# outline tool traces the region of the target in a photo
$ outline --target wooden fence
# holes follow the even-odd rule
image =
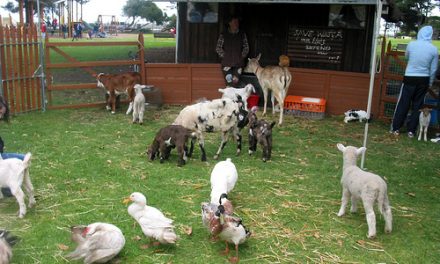
[[[48,37],[45,42],[45,47],[46,75],[48,80],[52,80],[52,70],[59,69],[66,69],[71,68],[75,69],[80,68],[94,77],[97,73],[92,67],[131,65],[139,65],[139,69],[141,76],[142,83],[145,83],[144,42],[144,38],[141,32],[138,37],[138,41],[85,42],[50,42]],[[78,47],[97,46],[136,46],[139,52],[137,59],[97,61],[79,61],[68,54],[61,49],[63,47],[68,47],[70,46]],[[53,84],[52,82],[48,82],[47,88],[48,94],[48,109],[78,108],[85,107],[93,107],[104,104],[104,102],[86,103],[62,105],[52,105],[52,91],[88,89],[97,89],[96,82],[90,83],[62,84]],[[50,52],[51,50],[59,54],[69,62],[54,63],[51,61]]]
[[[0,91],[9,104],[11,114],[26,112],[33,110],[37,110],[42,108],[42,100],[41,79],[36,72],[44,70],[40,67],[39,46],[36,27],[27,25],[17,27],[11,26],[2,26],[0,16],[0,74],[1,78],[0,87]]]

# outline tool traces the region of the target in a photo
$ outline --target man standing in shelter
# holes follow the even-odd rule
[[[222,70],[224,74],[227,86],[238,87],[240,78],[244,64],[245,59],[247,56],[249,51],[249,47],[247,37],[245,33],[239,29],[239,21],[238,17],[232,16],[228,21],[228,29],[226,30],[219,36],[216,48],[217,53],[221,59]]]

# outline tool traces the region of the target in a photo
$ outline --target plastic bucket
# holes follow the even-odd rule
[[[257,95],[252,94],[252,96],[251,94],[247,100],[248,108],[249,109],[250,109],[255,106],[258,106],[259,98],[259,96]]]

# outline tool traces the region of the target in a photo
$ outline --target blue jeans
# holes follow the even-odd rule
[[[13,153],[1,153],[1,157],[4,159],[15,158],[19,158],[17,159],[23,160],[25,156],[25,154]],[[12,195],[12,194],[9,188],[5,187],[6,188],[1,188],[1,190],[0,190],[3,194],[3,195],[7,197],[11,197]]]

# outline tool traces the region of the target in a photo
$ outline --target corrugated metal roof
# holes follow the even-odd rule
[[[355,5],[353,4],[360,5],[376,5],[378,0],[255,0],[251,1],[251,0],[246,1],[240,0],[158,0],[152,0],[158,2],[214,2],[247,3],[280,3],[303,4],[348,4]]]

